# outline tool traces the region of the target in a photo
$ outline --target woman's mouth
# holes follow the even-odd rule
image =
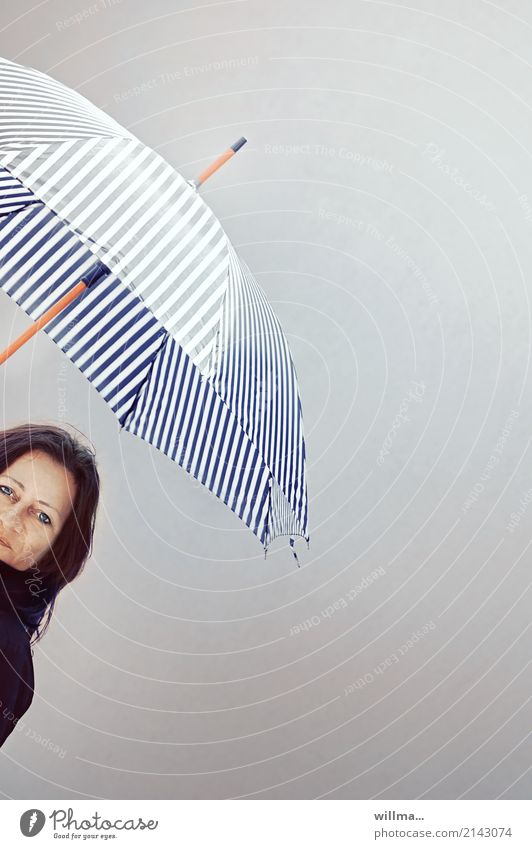
[[[4,547],[11,548],[11,546],[2,538],[0,538],[0,544],[4,546]]]

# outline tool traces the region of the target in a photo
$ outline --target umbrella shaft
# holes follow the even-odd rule
[[[230,158],[234,155],[235,151],[231,149],[229,149],[219,157],[206,169],[201,173],[197,179],[198,185],[201,185],[207,179],[225,163]]]
[[[200,174],[196,181],[194,181],[196,189],[236,153],[240,150],[247,141],[246,137],[241,137],[222,154],[206,169]]]
[[[82,280],[54,304],[11,344],[0,354],[0,366],[25,343],[69,304],[73,300],[87,288],[86,283]]]

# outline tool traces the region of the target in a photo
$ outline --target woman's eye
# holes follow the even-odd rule
[[[47,514],[41,511],[38,513],[39,521],[43,524],[51,524],[51,521]]]
[[[3,494],[9,495],[13,495],[13,491],[9,486],[5,485],[0,485],[0,490],[5,493]],[[5,490],[8,490],[8,492],[5,492]]]

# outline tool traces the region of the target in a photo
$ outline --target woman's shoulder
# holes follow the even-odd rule
[[[0,611],[0,747],[13,730],[19,720],[29,708],[33,700],[35,682],[29,635],[22,624],[15,615]]]
[[[16,615],[0,610],[0,648],[4,654],[23,656],[27,655],[31,658],[30,637],[25,627]]]
[[[31,703],[33,686],[35,682],[32,652],[29,635],[25,628],[15,615],[10,615],[0,611],[0,688],[8,681],[12,681],[13,686],[25,684],[24,691],[28,690],[25,697]]]

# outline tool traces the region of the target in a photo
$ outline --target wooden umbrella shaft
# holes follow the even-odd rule
[[[196,181],[198,187],[233,156],[247,141],[244,137],[242,137],[216,159],[211,165],[200,174]]]
[[[82,280],[54,304],[12,343],[0,354],[0,366],[27,341],[51,320],[87,288],[87,284]]]

